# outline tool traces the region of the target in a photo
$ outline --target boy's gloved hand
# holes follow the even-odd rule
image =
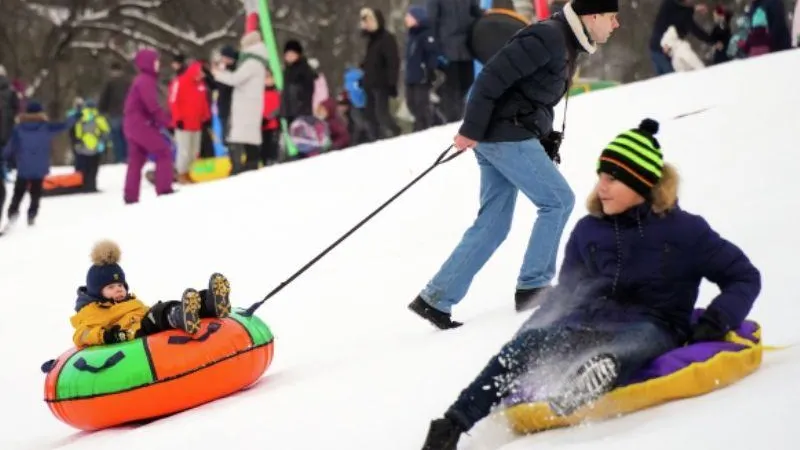
[[[718,313],[714,310],[706,310],[693,327],[690,339],[690,343],[714,341],[723,341],[730,328]]]
[[[130,338],[127,331],[121,329],[120,325],[116,325],[106,330],[103,335],[103,340],[105,344],[110,344],[124,342],[130,340]]]

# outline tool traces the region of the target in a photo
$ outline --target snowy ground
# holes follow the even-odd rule
[[[257,300],[424,169],[447,146],[456,128],[448,126],[295,164],[283,165],[223,181],[185,188],[177,195],[156,199],[146,182],[142,203],[128,208],[121,203],[122,166],[103,169],[100,184],[103,194],[45,199],[37,229],[20,228],[0,240],[0,268],[6,312],[0,319],[3,369],[0,378],[5,415],[0,423],[0,449],[65,448],[196,448],[345,449],[420,449],[430,419],[438,415],[526,317],[512,312],[514,282],[535,213],[521,195],[511,236],[477,278],[470,293],[454,314],[467,324],[458,330],[438,333],[405,308],[451,250],[476,213],[478,170],[471,154],[439,168],[258,311],[276,334],[276,359],[262,380],[246,392],[141,427],[83,434],[55,420],[43,401],[43,378],[38,366],[70,346],[73,294],[89,267],[88,253],[94,241],[108,236],[120,242],[129,283],[146,302],[177,297],[186,285],[202,285],[210,272],[220,270],[232,279],[234,301],[243,306]],[[800,244],[790,209],[798,204],[797,108],[800,92],[793,90],[800,70],[800,52],[792,51],[688,74],[679,74],[582,96],[571,100],[562,169],[580,199],[592,189],[596,156],[611,138],[648,116],[661,121],[660,139],[667,159],[675,163],[684,177],[680,204],[688,210],[703,213],[720,232],[744,248],[764,273],[764,289],[752,316],[762,323],[767,344],[794,344],[800,336],[800,312],[796,292],[796,255]],[[607,422],[512,440],[498,425],[481,424],[460,448],[518,450],[530,448],[611,449],[795,449],[800,435],[791,420],[800,401],[800,352],[794,349],[768,354],[760,372],[736,385],[701,398],[674,403]],[[702,306],[716,293],[713,285],[703,285]],[[579,202],[567,229],[586,211]],[[707,111],[676,120],[674,116],[708,107]]]

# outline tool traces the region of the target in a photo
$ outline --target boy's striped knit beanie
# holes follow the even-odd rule
[[[597,172],[611,175],[648,200],[652,199],[652,188],[661,180],[664,163],[660,145],[655,136],[659,129],[659,124],[655,120],[645,119],[640,124],[638,128],[626,131],[618,135],[613,141],[608,144],[601,154],[598,163]]]

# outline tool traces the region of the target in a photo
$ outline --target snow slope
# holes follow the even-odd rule
[[[511,307],[514,282],[536,210],[521,195],[511,236],[475,280],[471,292],[454,314],[467,325],[451,332],[438,332],[405,308],[451,250],[476,213],[478,170],[470,153],[440,167],[258,311],[276,334],[276,358],[264,378],[245,392],[144,426],[81,434],[54,419],[44,403],[41,363],[70,347],[73,294],[89,267],[88,254],[93,241],[107,236],[120,242],[129,283],[146,302],[177,297],[187,285],[202,285],[210,272],[219,270],[231,277],[234,301],[243,307],[257,300],[432,163],[456,132],[453,125],[297,163],[278,166],[223,181],[188,187],[176,195],[157,199],[145,183],[142,203],[129,207],[121,205],[122,167],[105,168],[99,184],[107,192],[84,197],[45,199],[37,229],[21,228],[0,240],[0,270],[4,313],[0,318],[2,348],[0,449],[67,448],[195,448],[346,449],[420,449],[429,420],[440,414],[525,318]],[[791,89],[800,70],[800,52],[793,51],[691,73],[677,74],[574,98],[570,103],[562,169],[580,199],[593,187],[595,159],[608,140],[648,116],[661,121],[660,141],[667,157],[683,174],[681,206],[704,215],[721,233],[744,248],[764,273],[764,288],[752,316],[762,323],[767,344],[793,344],[800,336],[800,313],[796,292],[796,254],[800,246],[790,208],[798,205],[800,163],[795,140],[800,92]],[[800,399],[800,352],[793,349],[767,354],[763,369],[739,384],[701,398],[678,402],[610,421],[513,440],[498,424],[481,423],[461,447],[472,449],[571,448],[600,450],[698,448],[708,449],[795,448],[800,433],[789,422]],[[716,294],[713,285],[703,285],[701,306]],[[579,201],[567,230],[586,212]],[[704,112],[674,120],[676,115],[708,107]]]

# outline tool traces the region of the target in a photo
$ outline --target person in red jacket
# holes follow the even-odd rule
[[[175,130],[175,138],[177,149],[176,168],[178,175],[178,181],[183,184],[191,182],[188,175],[192,164],[200,150],[203,127],[211,120],[211,114],[202,64],[196,60],[171,82],[169,90],[169,102],[172,118],[172,125]]]
[[[349,146],[350,140],[350,135],[345,120],[338,115],[336,100],[332,98],[327,98],[318,105],[315,111],[315,116],[319,119],[325,121],[329,129],[331,142],[331,150],[340,150]]]
[[[260,160],[263,166],[268,166],[278,162],[278,131],[280,126],[278,117],[280,110],[280,93],[276,88],[273,76],[271,72],[267,71],[265,79],[264,101],[262,125],[262,143],[260,149]],[[251,160],[248,156],[248,164]]]

